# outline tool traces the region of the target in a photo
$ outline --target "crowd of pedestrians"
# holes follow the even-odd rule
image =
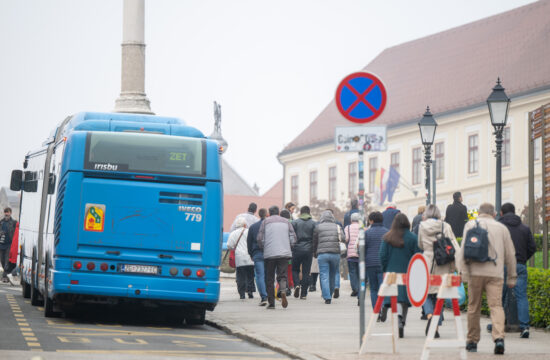
[[[522,223],[512,203],[503,204],[498,222],[493,205],[486,203],[480,205],[478,219],[469,220],[460,191],[453,194],[453,203],[447,207],[444,219],[437,205],[420,206],[411,223],[395,204],[390,204],[383,212],[375,211],[369,213],[364,226],[357,200],[352,200],[350,209],[343,218],[343,226],[335,217],[331,209],[324,210],[317,221],[312,218],[310,207],[303,205],[295,215],[296,204],[290,203],[280,212],[277,206],[259,210],[259,218],[255,217],[256,205],[251,203],[247,212],[236,217],[228,243],[228,248],[236,249],[237,267],[237,287],[241,298],[252,298],[257,286],[261,305],[274,310],[277,298],[285,309],[293,287],[295,297],[306,301],[309,293],[316,291],[317,276],[319,276],[322,300],[327,304],[340,297],[340,264],[342,260],[348,263],[351,296],[358,296],[360,291],[359,242],[360,234],[364,231],[364,244],[365,278],[370,291],[370,299],[373,309],[377,299],[377,295],[385,272],[406,273],[409,262],[414,254],[422,252],[429,266],[429,274],[438,275],[458,273],[468,285],[468,326],[466,350],[475,353],[480,337],[480,316],[482,296],[485,292],[491,315],[492,324],[490,328],[495,345],[494,354],[504,354],[504,324],[503,295],[509,287],[517,299],[517,309],[522,338],[529,338],[529,311],[527,299],[527,277],[526,262],[535,253],[535,243],[530,229]],[[404,285],[398,288],[398,321],[399,337],[403,337],[410,303]],[[426,335],[430,326],[437,298],[438,287],[431,286],[423,307],[423,319],[427,320]],[[486,241],[486,257],[472,256],[470,245],[477,242],[483,243],[485,235]],[[447,243],[448,261],[440,262],[437,245],[443,237]],[[385,321],[390,303],[387,298],[377,321]],[[239,244],[239,238],[246,237],[246,245]],[[437,327],[442,324],[443,318],[442,312]],[[436,327],[435,338],[441,337]],[[459,237],[463,239],[461,244],[456,241]]]

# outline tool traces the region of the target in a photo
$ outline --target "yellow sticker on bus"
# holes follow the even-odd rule
[[[99,204],[86,204],[85,211],[85,217],[84,230],[86,231],[103,232],[104,228],[105,216],[105,212],[106,206]]]

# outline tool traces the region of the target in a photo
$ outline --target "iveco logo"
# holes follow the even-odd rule
[[[202,208],[201,207],[191,206],[184,206],[182,205],[178,207],[178,211],[185,212],[193,212],[198,213],[202,212]]]
[[[114,165],[109,163],[103,164],[98,163],[100,164],[94,164],[94,169],[97,170],[116,171],[117,171],[118,167],[118,165]]]

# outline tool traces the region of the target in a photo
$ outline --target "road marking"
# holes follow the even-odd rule
[[[197,343],[196,342],[180,340],[173,340],[172,343],[183,346],[188,347],[206,347],[206,345]]]
[[[94,325],[96,325],[100,327],[122,327],[122,325],[118,324],[105,324],[97,323]]]
[[[114,341],[120,344],[133,345],[147,345],[148,343],[147,341],[140,339],[136,339],[133,341],[127,341],[120,338],[113,338]]]
[[[49,319],[45,318],[46,322],[48,325],[73,325],[75,324],[71,322],[66,320],[55,319]]]
[[[34,351],[42,351],[41,344],[35,336],[29,324],[26,319],[13,295],[5,295],[9,303],[14,317],[19,327],[19,329],[26,342],[27,346]]]
[[[179,334],[163,333],[141,332],[137,332],[121,330],[96,329],[92,328],[64,327],[53,327],[58,329],[84,331],[94,331],[90,333],[84,333],[80,332],[79,334],[83,336],[110,336],[114,335],[127,337],[128,336],[139,336],[156,337],[160,336],[164,337],[185,338],[197,339],[212,340],[221,341],[240,342],[243,340],[236,338],[232,338],[213,335],[195,335]],[[74,335],[69,333],[56,333],[56,335],[67,336]]]
[[[44,308],[42,307],[37,307],[36,309],[41,312],[44,312]]]
[[[84,337],[70,336],[57,336],[60,342],[65,343],[89,343],[91,342],[90,339]]]
[[[205,355],[238,356],[247,355],[251,356],[264,355],[272,355],[276,353],[269,351],[262,351],[264,352],[256,351],[247,352],[243,351],[212,351],[204,350],[206,351],[194,350],[185,351],[183,350],[93,350],[89,349],[75,350],[62,350],[58,349],[56,352],[81,353],[96,354],[110,354],[114,353],[121,354],[129,354],[140,355],[147,354],[170,355],[201,354]]]

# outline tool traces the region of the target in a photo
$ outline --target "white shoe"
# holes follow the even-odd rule
[[[12,274],[8,274],[7,277],[9,281],[12,286],[16,286],[16,282]]]

